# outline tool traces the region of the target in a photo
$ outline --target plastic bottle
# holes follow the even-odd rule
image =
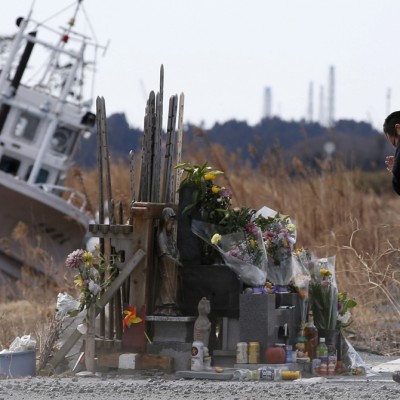
[[[292,363],[294,362],[293,355],[292,345],[286,345],[285,349],[286,351],[286,357],[285,362],[288,363]]]
[[[337,362],[337,353],[336,348],[334,345],[330,345],[329,347],[328,345],[328,361],[327,374],[331,376],[336,374]]]
[[[317,356],[321,362],[319,368],[319,374],[322,375],[327,375],[328,373],[328,348],[325,342],[325,338],[320,338],[320,342],[318,346],[317,347]]]

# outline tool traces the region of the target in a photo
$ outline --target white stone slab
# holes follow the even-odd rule
[[[400,358],[391,361],[373,366],[371,369],[372,372],[391,372],[400,371]]]

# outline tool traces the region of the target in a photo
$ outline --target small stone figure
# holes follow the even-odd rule
[[[211,323],[207,316],[210,312],[210,304],[209,300],[204,296],[199,302],[198,307],[199,316],[196,320],[194,326],[194,341],[199,341],[203,342],[204,346],[208,348],[210,332],[211,330]]]
[[[181,315],[178,305],[177,296],[178,298],[178,285],[179,267],[183,265],[179,262],[179,251],[177,247],[174,232],[174,228],[176,220],[176,214],[172,208],[167,207],[162,210],[162,218],[157,239],[158,251],[158,265],[160,273],[160,282],[155,314],[159,315],[172,316]]]

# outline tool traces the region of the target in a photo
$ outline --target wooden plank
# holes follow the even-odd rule
[[[135,359],[135,369],[157,369],[172,372],[173,370],[173,358],[168,356],[164,356],[149,354],[138,354]],[[111,353],[101,353],[97,355],[98,362],[98,366],[103,367],[113,368],[115,369],[119,368],[119,357],[127,352],[113,352]]]
[[[185,94],[181,93],[179,99],[179,103],[178,126],[177,138],[176,149],[176,165],[181,164],[182,160],[182,150],[183,128],[183,124],[184,102],[184,95]],[[175,184],[174,203],[179,204],[179,190],[181,178],[183,173],[182,169],[178,170],[175,170],[174,178]]]
[[[129,154],[130,160],[130,185],[131,201],[131,205],[134,201],[138,200],[136,199],[135,182],[135,166],[134,153],[132,149]]]
[[[96,315],[102,310],[115,293],[127,278],[132,272],[142,261],[146,254],[142,249],[138,249],[132,258],[126,264],[124,268],[115,279],[107,290],[102,296],[96,305]],[[54,368],[63,360],[73,346],[79,339],[81,337],[81,333],[79,331],[75,330],[71,335],[65,342],[63,346],[58,350],[50,361],[50,365]]]
[[[97,355],[97,360],[98,358],[97,365],[100,367],[105,367],[117,369],[119,366],[119,356],[125,353],[119,352],[114,352],[112,353],[101,353]]]
[[[161,156],[161,144],[162,130],[163,108],[163,97],[164,75],[164,68],[161,64],[160,71],[160,89],[156,97],[156,107],[155,111],[156,115],[155,126],[155,131],[153,141],[153,156],[152,175],[152,179],[151,202],[160,202],[160,184]]]
[[[171,372],[173,369],[173,357],[164,356],[149,354],[142,354],[137,361],[137,369],[158,369]]]
[[[144,218],[148,219],[161,218],[162,210],[166,207],[171,207],[176,213],[178,209],[178,206],[172,203],[157,203],[139,202],[135,202],[131,208],[131,217],[138,218]]]
[[[107,193],[108,213],[109,218],[109,222],[111,225],[115,223],[114,208],[112,202],[112,188],[111,181],[110,164],[110,160],[108,142],[108,134],[107,130],[105,101],[102,96],[101,103],[102,113],[104,117],[102,119],[102,133],[101,131],[102,138],[103,156],[105,164],[106,189]]]
[[[164,170],[162,198],[162,202],[174,202],[171,198],[172,186],[171,178],[172,160],[174,155],[175,130],[178,99],[178,95],[170,96],[169,105],[169,109],[167,131],[166,146],[164,162]]]

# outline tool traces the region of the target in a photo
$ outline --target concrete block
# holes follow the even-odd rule
[[[223,336],[222,345],[222,350],[231,350],[236,352],[236,345],[239,340],[239,318],[233,318],[223,317],[223,325],[222,332]]]
[[[122,354],[119,356],[118,369],[122,369],[127,370],[136,369],[136,361],[139,356],[139,354],[135,353],[128,353],[126,354]]]
[[[176,342],[183,343],[188,342],[193,343],[193,337],[194,323],[197,317],[181,317],[159,316],[146,316],[145,320],[152,323],[154,331],[153,340],[154,343],[159,343]]]
[[[285,339],[283,336],[283,328],[287,323],[287,330],[288,334],[287,343],[293,345],[300,329],[303,306],[303,299],[298,295],[294,293],[281,293],[279,294],[244,294],[240,295],[240,304],[239,335],[240,341],[249,342],[255,341],[260,343],[260,361],[264,362],[264,355],[266,348],[272,346],[276,343],[283,343]]]
[[[214,350],[212,354],[212,361],[214,366],[216,366],[228,368],[232,368],[233,366],[236,362],[236,351],[228,350]]]
[[[233,376],[233,372],[231,371],[225,371],[217,373],[218,372],[212,371],[177,371],[175,374],[176,378],[194,379],[220,380],[231,380]]]

